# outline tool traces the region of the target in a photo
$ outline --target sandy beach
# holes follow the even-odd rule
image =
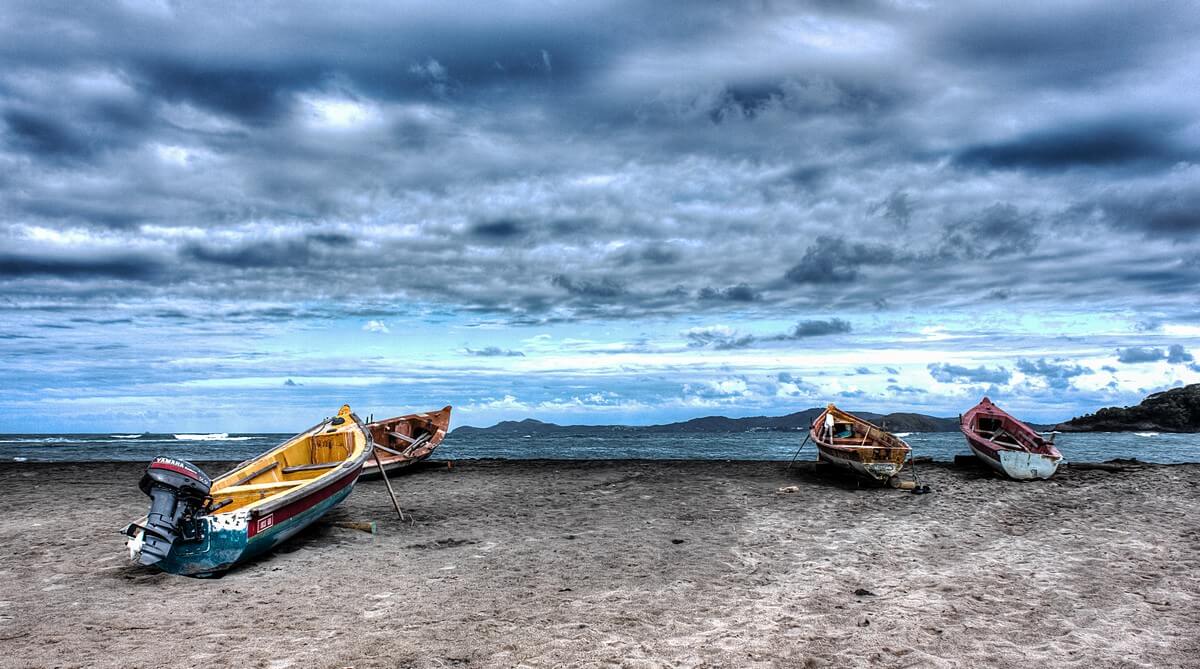
[[[363,482],[342,507],[273,554],[211,581],[172,576],[128,564],[118,528],[145,511],[148,501],[136,487],[142,464],[0,464],[5,513],[0,521],[0,666],[498,667],[605,666],[960,667],[995,666],[1138,667],[1200,666],[1200,465],[1158,466],[1123,472],[1066,470],[1049,482],[1017,483],[946,465],[924,466],[921,473],[936,492],[922,496],[889,489],[858,488],[852,479],[785,470],[786,463],[642,461],[466,461],[432,464],[393,480],[413,524],[396,520],[381,482]],[[337,526],[334,521],[378,521],[377,535]]]

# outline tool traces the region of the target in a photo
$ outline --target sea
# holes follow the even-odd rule
[[[482,434],[463,435],[449,434],[431,460],[507,459],[556,459],[747,460],[788,461],[798,454],[799,460],[816,458],[811,442],[801,448],[805,432],[751,432],[737,433],[652,434],[612,436],[505,436]],[[128,434],[0,434],[0,462],[146,461],[160,455],[196,461],[241,461],[288,440],[290,434]],[[1101,462],[1117,458],[1130,458],[1157,463],[1200,462],[1200,434],[1142,433],[1074,433],[1058,435],[1057,444],[1068,461]],[[948,462],[957,454],[969,453],[960,433],[898,433],[913,447],[914,454]]]

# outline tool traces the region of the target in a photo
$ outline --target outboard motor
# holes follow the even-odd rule
[[[141,565],[152,565],[165,558],[180,535],[186,540],[199,538],[199,529],[195,521],[196,517],[205,511],[211,486],[211,479],[201,470],[189,462],[167,457],[160,456],[153,459],[139,483],[141,490],[151,497],[151,507],[142,531],[141,545],[134,556]],[[131,526],[128,533],[133,537],[136,529]]]

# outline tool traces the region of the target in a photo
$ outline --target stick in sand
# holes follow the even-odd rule
[[[811,433],[806,436],[799,448],[797,450],[787,468],[785,471],[790,471],[796,460],[800,452],[810,439]]]
[[[406,520],[396,498],[395,494],[377,452],[373,447],[372,452],[381,476],[384,481],[390,497],[396,511],[401,521]]]

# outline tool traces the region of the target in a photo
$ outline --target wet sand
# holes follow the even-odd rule
[[[495,667],[614,666],[949,667],[1003,666],[1130,667],[1200,666],[1200,465],[1159,466],[1128,472],[1066,471],[1050,482],[1014,483],[969,469],[925,465],[920,472],[936,492],[924,496],[888,489],[859,489],[851,479],[785,470],[786,463],[467,461],[432,464],[392,480],[415,525],[396,520],[382,482],[365,482],[331,515],[274,553],[211,581],[172,576],[128,564],[118,528],[145,512],[149,502],[137,488],[141,464],[0,464],[0,666]],[[338,521],[378,521],[376,535],[332,525]]]

